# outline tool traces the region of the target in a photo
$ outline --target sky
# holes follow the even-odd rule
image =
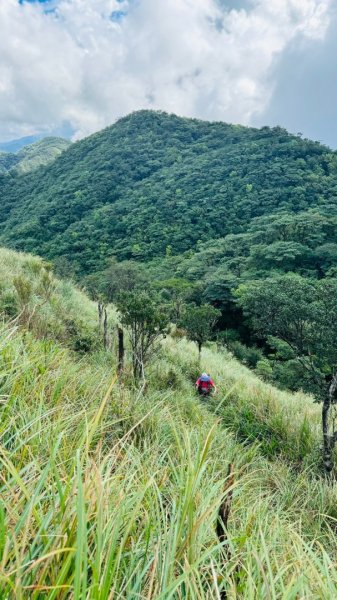
[[[337,0],[0,0],[0,142],[33,134],[55,134],[80,139],[113,123],[120,117],[139,109],[158,109],[184,116],[255,126],[280,125],[337,149]]]

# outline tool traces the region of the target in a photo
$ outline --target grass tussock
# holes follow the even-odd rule
[[[33,332],[35,337],[47,340],[57,340],[78,353],[96,352],[101,346],[102,331],[99,332],[97,308],[94,303],[89,300],[85,293],[76,287],[69,281],[60,280],[53,276],[50,264],[38,257],[23,253],[17,253],[0,247],[0,313],[6,321],[10,320],[16,325]],[[114,327],[116,320],[115,312],[110,308],[108,316],[110,330]],[[112,337],[111,330],[108,335]]]
[[[261,452],[268,458],[280,458],[295,466],[302,468],[308,466],[319,469],[319,464],[321,436],[321,407],[308,396],[302,393],[295,394],[281,391],[261,380],[248,369],[227,353],[215,351],[213,344],[203,350],[202,365],[198,365],[195,345],[184,340],[177,342],[168,338],[164,344],[165,363],[168,359],[179,371],[185,374],[190,383],[194,382],[200,369],[211,373],[218,386],[218,394],[208,403],[208,407],[221,418],[223,424],[235,433],[238,440],[242,443],[258,442]]]
[[[132,385],[128,371],[120,382],[115,379],[116,364],[113,355],[102,351],[96,319],[96,307],[74,286],[53,280],[53,292],[43,305],[39,286],[48,269],[40,259],[0,252],[5,271],[0,271],[0,304],[5,318],[0,330],[0,597],[6,599],[97,600],[120,599],[200,600],[227,599],[265,599],[337,598],[336,541],[337,489],[318,477],[319,407],[303,394],[290,395],[268,386],[226,354],[217,354],[211,347],[204,350],[201,368],[211,372],[219,385],[219,392],[209,404],[202,404],[196,397],[192,385],[199,369],[195,347],[185,341],[165,340],[149,367],[147,386],[143,392]],[[90,353],[75,353],[72,344],[64,344],[63,335],[67,335],[65,317],[83,318],[90,335],[99,340]],[[33,291],[28,301],[11,316],[4,312],[8,295],[20,302],[14,278],[26,277]],[[216,534],[217,509],[231,489],[233,496],[226,540],[221,545]],[[38,304],[28,326],[17,318],[26,305],[30,312]],[[234,485],[225,491],[229,464],[234,464]],[[51,330],[39,330],[39,321]]]
[[[257,446],[242,448],[215,417],[188,392],[188,382],[183,389],[160,392],[151,383],[147,394],[142,396],[115,381],[112,372],[93,358],[75,362],[67,350],[4,327],[0,334],[1,420],[0,586],[3,598],[86,598],[101,600],[111,598],[176,598],[207,599],[220,598],[225,588],[229,598],[261,598],[335,597],[337,591],[336,570],[331,558],[336,549],[332,509],[336,500],[335,493],[319,480],[311,481],[304,470],[295,479],[290,467],[281,461],[271,464],[263,458]],[[225,562],[215,531],[217,511],[221,502],[229,461],[235,464],[234,496],[227,543],[231,549],[231,559]]]

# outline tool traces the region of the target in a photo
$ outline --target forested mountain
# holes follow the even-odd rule
[[[257,129],[181,118],[161,113],[141,111],[120,120],[115,125],[74,144],[53,163],[24,177],[1,178],[1,206],[2,242],[17,248],[36,252],[53,259],[62,255],[71,261],[79,275],[104,268],[108,257],[114,255],[120,260],[134,258],[145,262],[169,252],[176,255],[195,249],[198,242],[207,242],[232,234],[245,233],[254,218],[281,212],[297,213],[334,204],[337,197],[337,154],[320,144],[290,134],[278,127]]]
[[[165,302],[173,320],[179,322],[184,303],[212,304],[222,312],[217,326],[224,343],[246,364],[264,369],[263,374],[284,387],[296,389],[304,385],[292,356],[279,347],[276,352],[271,340],[257,340],[254,328],[238,298],[238,290],[254,282],[291,274],[315,281],[336,277],[337,270],[337,153],[318,143],[292,135],[280,127],[258,129],[181,118],[163,113],[140,111],[120,120],[114,125],[70,146],[54,161],[29,173],[19,175],[17,170],[0,176],[1,205],[0,210],[1,242],[8,246],[33,252],[54,261],[60,273],[82,279],[93,294],[114,301],[120,289],[149,288]],[[27,154],[21,170],[30,158]],[[253,346],[248,352],[243,344]]]
[[[70,142],[62,138],[52,137],[47,137],[33,143],[27,145],[15,152],[0,152],[0,173],[22,174],[30,172],[41,166],[49,164],[66,149],[70,146]]]
[[[19,138],[0,143],[0,151],[8,153],[15,153],[24,147],[32,144],[40,140],[44,136],[38,135],[34,135],[26,136]]]

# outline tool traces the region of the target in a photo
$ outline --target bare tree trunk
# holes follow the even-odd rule
[[[142,377],[144,370],[143,365],[139,356],[137,355],[135,356],[134,365],[134,377],[136,381],[139,381]]]
[[[335,431],[331,436],[329,433],[329,415],[331,406],[334,401],[334,396],[337,386],[337,372],[333,377],[329,389],[328,394],[323,402],[322,413],[322,420],[323,442],[323,462],[325,470],[327,475],[330,476],[334,465],[333,462],[333,451],[337,440],[337,436]]]
[[[200,342],[198,342],[198,358],[200,364],[201,359],[202,343]]]
[[[122,372],[124,368],[124,356],[125,352],[124,343],[124,332],[122,327],[118,326],[118,364],[117,371],[119,376]]]
[[[104,313],[103,330],[104,328],[103,339],[104,348],[106,351],[109,347],[109,343],[108,326],[108,320],[107,311],[105,307],[103,311]]]
[[[101,334],[102,330],[103,314],[104,308],[104,304],[100,302],[98,302],[98,315],[99,331]]]
[[[331,472],[333,467],[332,460],[332,450],[330,436],[328,430],[328,420],[331,402],[329,395],[324,400],[323,404],[322,413],[322,419],[323,441],[323,462],[325,471],[329,475]]]

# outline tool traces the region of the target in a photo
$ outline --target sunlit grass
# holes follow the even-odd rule
[[[336,500],[334,491],[318,480],[312,482],[305,471],[295,477],[290,467],[280,461],[269,463],[263,458],[257,446],[242,448],[211,414],[185,389],[162,393],[154,389],[142,397],[115,382],[112,371],[89,361],[76,363],[67,352],[53,345],[46,348],[42,342],[15,332],[8,338],[8,330],[3,329],[1,336],[2,417],[1,426],[0,580],[3,598],[162,598],[218,599],[224,586],[230,598],[262,598],[334,597],[337,591],[335,566],[331,558],[336,551],[332,510]],[[230,461],[235,465],[234,497],[229,525],[230,561],[224,561],[215,532],[216,517]]]
[[[48,323],[49,330],[41,329],[38,320],[29,332],[14,318],[11,325],[2,325],[0,332],[0,599],[159,599],[222,600],[224,589],[230,599],[269,599],[337,598],[336,546],[337,500],[336,488],[319,477],[320,409],[307,395],[283,393],[264,383],[230,357],[205,347],[200,368],[212,372],[220,391],[211,402],[201,403],[195,394],[193,384],[199,369],[196,349],[192,343],[166,338],[147,369],[147,386],[140,394],[127,369],[121,381],[115,379],[116,361],[113,352],[95,351],[86,355],[76,354],[62,344],[63,317],[81,312],[92,335],[98,336],[96,306],[70,284],[57,282],[54,296],[38,315]],[[9,262],[0,278],[0,302],[13,292],[13,275],[25,273],[36,287],[42,270],[40,259],[8,253]],[[230,463],[234,464],[234,485],[227,540],[223,549],[216,535],[216,522]],[[0,253],[5,261],[7,250]]]
[[[268,457],[277,456],[289,461],[294,465],[313,465],[318,469],[321,439],[321,407],[308,396],[302,393],[295,394],[281,391],[263,381],[225,352],[217,352],[213,344],[203,350],[201,365],[197,365],[197,350],[195,345],[184,340],[177,341],[169,338],[164,343],[165,363],[167,359],[183,372],[192,384],[198,370],[205,370],[211,373],[218,386],[218,394],[208,403],[208,407],[221,418],[223,424],[234,432],[240,442],[258,441],[262,452]]]

